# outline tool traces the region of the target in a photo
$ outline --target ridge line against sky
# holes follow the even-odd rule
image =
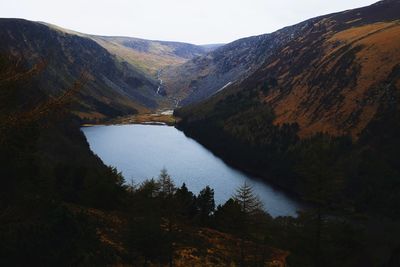
[[[332,1],[318,0],[207,0],[200,1],[188,0],[88,0],[58,0],[1,0],[0,17],[11,18],[22,18],[35,21],[42,21],[75,31],[89,34],[109,36],[125,36],[156,40],[185,42],[197,44],[227,43],[245,37],[267,33],[275,31],[286,26],[292,25],[310,18],[331,13],[364,6],[377,2],[377,0],[336,0]]]

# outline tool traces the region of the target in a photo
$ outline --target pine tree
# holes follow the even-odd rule
[[[250,215],[263,209],[263,206],[257,195],[254,194],[253,189],[247,182],[244,182],[244,184],[236,190],[236,194],[232,197],[241,207],[243,213],[247,215]]]
[[[184,220],[189,220],[193,218],[196,215],[197,211],[196,202],[196,198],[192,192],[188,190],[188,189],[185,183],[183,183],[181,187],[177,189],[174,196],[177,206],[177,212],[179,217]]]
[[[174,245],[174,241],[176,237],[176,218],[177,206],[176,199],[174,199],[174,193],[176,192],[176,188],[172,179],[165,168],[163,168],[159,176],[158,182],[160,190],[159,196],[162,198],[161,209],[162,207],[162,215],[165,220],[166,237],[167,247],[167,251],[169,266],[173,266]]]
[[[160,188],[160,194],[164,197],[170,196],[173,195],[176,190],[176,188],[173,181],[171,177],[168,173],[166,168],[163,168],[161,171],[159,176],[158,181]]]
[[[258,197],[254,194],[253,189],[246,181],[243,185],[236,190],[236,194],[233,197],[234,201],[240,205],[241,209],[241,215],[239,218],[241,227],[240,232],[241,237],[240,248],[240,266],[246,266],[245,259],[245,244],[244,240],[249,238],[251,234],[251,230],[253,223],[253,216],[262,211],[263,206],[261,202]]]
[[[213,188],[212,190],[209,186],[206,186],[205,188],[201,190],[196,200],[199,213],[200,223],[204,225],[208,223],[210,215],[214,212],[215,208],[214,192]]]

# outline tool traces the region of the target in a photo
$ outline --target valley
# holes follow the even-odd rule
[[[383,0],[368,6],[319,16],[269,33],[242,38],[226,44],[198,45],[180,42],[141,39],[133,37],[94,35],[63,28],[49,23],[0,17],[0,178],[0,266],[222,266],[295,266],[306,267],[399,266],[400,259],[400,142],[400,0]]]

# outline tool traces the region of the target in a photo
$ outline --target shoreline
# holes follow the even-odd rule
[[[158,125],[175,126],[179,122],[179,118],[175,117],[173,114],[173,110],[161,110],[154,113],[146,113],[130,115],[114,118],[102,122],[96,123],[83,123],[80,127],[104,126],[117,125],[140,124],[145,125]]]

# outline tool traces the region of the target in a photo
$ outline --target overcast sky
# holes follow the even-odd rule
[[[180,41],[198,44],[217,43],[226,43],[244,37],[271,32],[286,26],[320,15],[368,5],[378,0],[43,0],[0,0],[0,17],[14,17],[47,22],[80,32],[101,35],[107,35],[130,36],[150,39]]]

